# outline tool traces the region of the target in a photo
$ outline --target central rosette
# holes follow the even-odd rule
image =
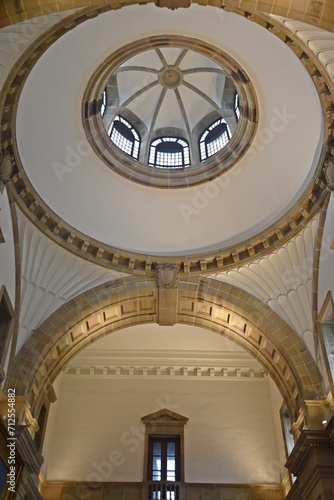
[[[168,89],[174,89],[181,85],[183,81],[183,76],[182,71],[178,68],[174,66],[169,66],[167,67],[162,69],[160,73],[159,74],[159,80],[162,86],[163,86]]]

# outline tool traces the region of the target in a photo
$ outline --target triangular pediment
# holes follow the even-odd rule
[[[173,423],[181,425],[186,425],[188,418],[172,411],[166,408],[160,410],[145,416],[141,419],[144,424],[154,423],[156,424]]]

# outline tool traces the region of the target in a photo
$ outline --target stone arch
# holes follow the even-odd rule
[[[270,308],[248,293],[228,284],[213,279],[197,277],[187,282],[180,283],[177,293],[177,323],[199,326],[225,336],[239,345],[256,357],[275,382],[286,402],[293,417],[297,419],[298,413],[305,400],[315,400],[324,398],[324,390],[321,375],[303,340]],[[129,276],[94,288],[80,295],[63,305],[35,330],[19,352],[8,373],[7,387],[15,387],[17,393],[25,396],[31,405],[32,413],[36,416],[54,381],[70,360],[81,350],[96,340],[115,331],[134,325],[149,323],[158,323],[159,296],[155,281]]]

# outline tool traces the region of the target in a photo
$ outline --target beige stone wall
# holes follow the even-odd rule
[[[48,429],[46,438],[49,448],[47,453],[46,476],[47,481],[75,481],[98,485],[105,482],[141,482],[143,478],[144,442],[145,429],[140,418],[164,407],[189,418],[185,431],[185,481],[193,483],[260,484],[281,484],[281,475],[267,378],[259,380],[252,379],[228,381],[155,379],[149,381],[149,376],[124,380],[120,378],[112,380],[94,375],[85,377],[65,375],[62,381],[62,387],[58,397],[58,407],[54,427]],[[52,441],[48,435],[52,433]]]

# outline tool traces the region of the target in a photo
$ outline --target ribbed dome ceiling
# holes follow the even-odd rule
[[[114,71],[107,84],[107,106],[103,119],[105,125],[108,131],[116,115],[129,115],[141,123],[143,141],[146,145],[146,152],[142,151],[142,161],[147,157],[149,145],[155,136],[169,134],[181,136],[189,142],[192,162],[198,161],[198,148],[196,143],[199,135],[216,118],[222,117],[226,120],[232,133],[236,129],[237,121],[234,109],[234,102],[236,91],[235,87],[231,79],[226,77],[226,71],[214,60],[195,51],[182,48],[169,47],[146,50],[130,58]],[[194,137],[194,142],[190,141],[193,133]],[[194,127],[198,127],[195,134]]]

